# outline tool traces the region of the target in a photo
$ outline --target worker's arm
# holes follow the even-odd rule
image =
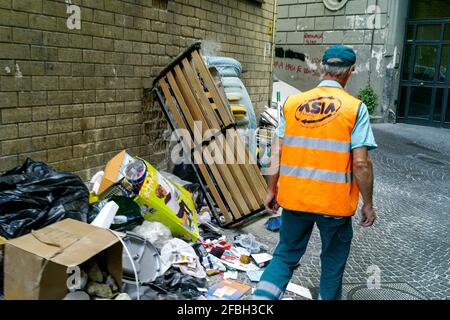
[[[376,214],[373,207],[373,186],[374,182],[373,169],[372,163],[369,156],[368,149],[364,147],[353,150],[353,173],[360,190],[361,194],[363,198],[363,206],[361,210],[362,218],[360,224],[364,227],[371,227],[374,223],[376,218]]]
[[[277,186],[279,177],[279,173],[281,154],[282,139],[275,135],[275,136],[272,142],[271,153],[270,165],[270,169],[268,179],[268,193],[264,204],[267,211],[272,213],[276,213],[278,209],[278,205],[276,201],[277,195]]]

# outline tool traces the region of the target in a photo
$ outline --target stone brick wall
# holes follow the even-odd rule
[[[315,86],[319,81],[318,65],[325,49],[332,44],[343,44],[351,46],[357,51],[358,57],[356,72],[349,82],[348,89],[352,94],[356,94],[361,87],[370,83],[378,94],[380,99],[378,114],[382,114],[395,103],[394,92],[398,78],[399,62],[403,45],[403,38],[405,22],[405,12],[400,12],[398,8],[407,8],[407,0],[349,0],[343,8],[337,11],[330,11],[324,4],[323,0],[278,0],[278,13],[276,43],[278,49],[294,51],[297,55],[294,59],[276,57],[274,71],[277,76],[302,90],[306,90]],[[385,82],[388,78],[390,85],[386,87]]]
[[[245,72],[243,78],[258,111],[268,102],[271,79],[271,59],[269,47],[272,38],[268,33],[268,27],[274,16],[274,0],[266,0],[263,4],[251,0],[0,0],[0,173],[23,162],[28,157],[51,164],[57,169],[75,172],[84,179],[88,178],[120,150],[125,148],[157,165],[163,163],[165,143],[162,136],[167,124],[159,108],[154,103],[143,103],[143,88],[150,88],[154,77],[177,55],[196,39],[205,40],[208,53],[230,56],[242,62]],[[66,22],[71,13],[66,12],[68,3],[81,7],[81,30],[69,30]]]

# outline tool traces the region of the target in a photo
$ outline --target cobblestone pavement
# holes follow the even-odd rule
[[[374,164],[375,176],[375,205],[379,216],[375,226],[371,229],[364,229],[357,225],[360,217],[358,212],[354,220],[354,237],[344,279],[344,299],[450,299],[450,130],[400,124],[379,124],[373,126],[374,131],[379,148],[371,153]],[[309,288],[315,297],[317,295],[320,273],[320,237],[316,228],[307,251],[301,261],[301,265],[295,272],[292,282]],[[253,233],[273,250],[278,242],[278,234],[267,231],[263,225],[267,218],[266,216],[236,230],[226,232],[231,236],[234,232]],[[368,269],[372,266],[378,267],[381,273],[381,290],[367,290]],[[249,283],[244,274],[240,274],[240,280]],[[287,293],[285,297],[300,298]]]

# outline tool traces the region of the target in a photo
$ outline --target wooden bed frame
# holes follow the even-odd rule
[[[201,50],[201,43],[197,42],[192,45],[163,70],[153,83],[153,90],[172,129],[185,129],[190,133],[194,146],[183,146],[192,152],[192,165],[204,192],[209,206],[214,216],[221,226],[229,226],[234,225],[253,215],[264,211],[263,203],[266,195],[267,185],[255,160],[238,134],[232,113],[225,98],[221,94],[202,57]],[[214,161],[216,156],[223,156],[227,159],[235,159],[240,156],[239,160],[231,163]],[[234,144],[238,150],[245,150],[243,155],[237,154]],[[201,123],[201,129],[194,124]],[[182,141],[182,137],[177,137]]]

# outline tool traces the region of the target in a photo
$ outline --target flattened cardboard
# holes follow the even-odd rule
[[[121,173],[127,164],[134,160],[134,159],[123,150],[109,161],[108,162],[104,170],[104,175],[101,182],[98,193],[99,195],[101,194],[116,183],[123,177]]]
[[[208,291],[208,296],[218,298],[224,300],[237,300],[243,296],[247,291],[251,290],[251,286],[236,281],[228,280],[224,280],[212,286]]]
[[[7,242],[5,246],[4,281],[4,294],[6,300],[24,299],[29,300],[60,300],[67,294],[68,267],[78,266],[97,255],[104,255],[108,271],[121,287],[122,269],[122,246],[119,241],[110,231],[92,226],[88,224],[70,219],[66,219],[35,232]]]

